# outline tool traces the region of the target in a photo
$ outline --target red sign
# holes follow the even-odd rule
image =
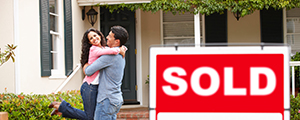
[[[284,117],[284,55],[282,54],[183,54],[179,55],[165,54],[157,54],[156,59],[156,118],[159,113],[164,112],[189,112],[232,113],[281,113]]]

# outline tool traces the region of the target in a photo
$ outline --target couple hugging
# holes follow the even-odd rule
[[[116,115],[119,111],[123,103],[123,99],[121,89],[122,82],[125,65],[125,53],[127,49],[124,45],[127,41],[129,36],[127,30],[120,26],[113,26],[110,31],[107,37],[107,43],[106,43],[104,35],[98,30],[91,28],[86,31],[83,36],[82,41],[81,65],[82,65],[84,74],[86,75],[84,79],[80,90],[83,101],[84,111],[71,107],[72,106],[60,97],[61,102],[52,102],[49,106],[49,108],[55,108],[50,115],[62,115],[63,117],[76,119],[87,120],[116,120]],[[109,47],[104,47],[107,45]]]

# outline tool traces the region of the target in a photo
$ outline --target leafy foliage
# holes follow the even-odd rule
[[[149,75],[147,75],[147,80],[146,78],[145,84],[149,84]]]
[[[296,66],[294,67],[295,71],[295,86],[299,88],[300,86],[300,80],[299,71],[300,67],[298,66]],[[291,57],[291,61],[300,61],[300,52],[296,52],[296,54]],[[293,76],[291,75],[290,75],[291,77]]]
[[[13,62],[15,61],[14,57],[15,55],[13,50],[16,49],[17,46],[14,46],[12,43],[11,45],[9,44],[6,45],[6,50],[3,52],[2,52],[0,47],[0,66],[4,64],[6,62],[11,58]]]
[[[293,120],[299,120],[300,118],[300,112],[299,114],[300,106],[300,96],[298,93],[297,97],[294,98],[292,94],[290,97],[290,108],[291,106],[290,113],[290,119]]]
[[[228,10],[234,13],[239,12],[241,13],[241,17],[248,15],[252,13],[256,10],[268,9],[271,7],[276,9],[280,9],[287,8],[287,10],[298,7],[300,7],[300,0],[153,0],[149,3],[129,4],[106,5],[101,5],[107,8],[112,12],[120,10],[124,10],[125,7],[129,10],[134,11],[138,9],[140,9],[143,11],[150,11],[154,13],[160,10],[167,12],[169,11],[173,13],[174,14],[178,13],[183,14],[186,12],[190,12],[194,14],[200,13],[203,14],[209,15],[217,12],[221,14],[225,11],[223,10]],[[98,6],[101,4],[99,3],[96,5]]]
[[[56,116],[58,115],[51,116],[50,113],[51,113],[53,109],[48,108],[49,104],[54,101],[59,101],[60,103],[59,97],[61,97],[68,102],[74,107],[83,110],[83,105],[81,97],[79,90],[71,90],[73,91],[61,92],[54,94],[54,93],[46,95],[32,94],[27,94],[27,95],[22,93],[18,95],[11,93],[0,93],[0,111],[3,112],[8,112],[9,118],[11,120],[16,119],[29,120],[33,120],[37,119],[39,120],[58,119],[66,119],[61,116]]]
[[[3,112],[8,112],[9,118],[10,119],[20,119],[33,120],[37,119],[41,120],[56,119],[69,120],[68,118],[64,118],[61,116],[56,116],[58,115],[52,116],[50,114],[52,110],[52,109],[48,108],[48,105],[53,101],[59,101],[59,97],[61,97],[68,102],[75,108],[83,110],[83,105],[81,99],[80,91],[78,90],[73,90],[65,92],[60,92],[56,94],[52,93],[52,94],[45,95],[31,94],[27,95],[22,93],[18,95],[11,93],[0,93],[0,111]],[[300,118],[300,112],[299,114],[300,106],[300,96],[298,93],[298,96],[294,98],[292,94],[290,97],[290,119],[293,120],[299,120]]]

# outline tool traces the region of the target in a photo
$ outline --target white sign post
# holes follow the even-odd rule
[[[264,120],[290,120],[290,114],[289,71],[289,56],[290,48],[287,46],[242,46],[227,47],[150,47],[150,102],[149,106],[150,110],[150,120],[164,120],[168,119],[173,120]]]

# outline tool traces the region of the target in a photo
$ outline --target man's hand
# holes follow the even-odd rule
[[[127,50],[128,49],[124,46],[121,46],[120,48],[120,52],[119,52],[123,57],[124,58],[125,58],[125,54]]]
[[[86,63],[83,67],[83,71],[84,75],[86,75],[85,72],[86,67],[90,65],[91,64]]]

